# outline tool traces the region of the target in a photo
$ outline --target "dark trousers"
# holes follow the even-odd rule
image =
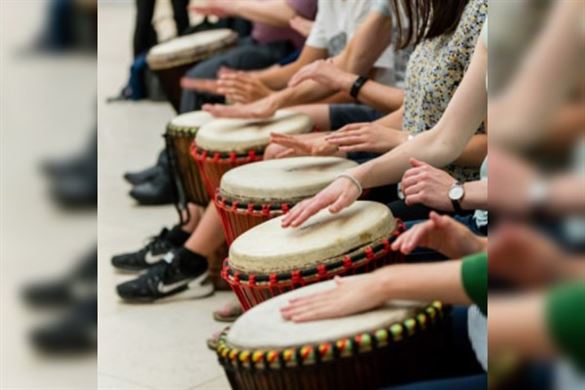
[[[157,35],[152,22],[156,0],[136,0],[136,19],[133,43],[133,49],[134,57],[145,52],[157,43]],[[173,13],[178,35],[181,35],[189,26],[189,21],[187,7],[190,0],[172,0]]]
[[[290,43],[285,41],[262,44],[255,42],[251,37],[240,39],[236,47],[224,53],[216,55],[213,57],[196,65],[186,73],[186,77],[204,79],[215,79],[218,71],[222,66],[242,70],[251,70],[265,68],[277,63],[291,53],[294,49]],[[211,94],[192,91],[188,90],[184,90],[182,94],[180,112],[182,113],[200,109],[203,104],[208,103],[224,103],[224,97]]]

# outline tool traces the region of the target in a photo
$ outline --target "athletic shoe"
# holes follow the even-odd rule
[[[31,335],[31,341],[36,348],[47,353],[75,353],[90,352],[95,350],[97,346],[97,297],[89,297],[71,307],[69,311],[65,313],[63,317],[55,322],[41,326],[33,331]]]
[[[163,228],[158,236],[152,237],[148,243],[141,249],[135,252],[113,256],[111,260],[113,266],[119,269],[130,271],[141,271],[149,268],[159,263],[170,250],[183,244],[183,242],[177,242],[173,244],[173,241],[169,239],[171,231],[166,228]],[[178,229],[176,227],[172,229]]]
[[[122,299],[132,302],[151,302],[163,298],[180,295],[185,297],[198,298],[210,295],[214,290],[213,285],[209,279],[207,261],[202,257],[198,255],[198,261],[190,266],[190,272],[186,273],[182,268],[183,259],[181,257],[186,250],[181,248],[170,251],[158,264],[151,268],[144,274],[135,279],[121,284],[117,286],[117,293]]]
[[[85,255],[75,267],[64,276],[50,280],[39,281],[26,286],[22,292],[24,300],[30,305],[37,308],[69,305],[75,302],[86,299],[89,296],[95,295],[97,288],[97,249],[93,248],[90,252]]]

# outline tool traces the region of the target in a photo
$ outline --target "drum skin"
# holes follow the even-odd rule
[[[180,80],[186,73],[190,69],[199,62],[225,51],[233,47],[237,39],[237,33],[226,29],[218,29],[195,33],[190,35],[176,38],[168,42],[161,43],[153,47],[149,52],[147,56],[147,62],[150,68],[157,76],[161,84],[163,91],[177,113],[180,111],[180,105],[182,90],[180,84]]]
[[[313,128],[313,122],[307,115],[296,113],[289,110],[278,110],[273,117],[264,119],[219,119],[202,127],[197,135],[195,144],[192,149],[192,155],[198,165],[210,198],[213,199],[224,174],[230,170],[239,166],[262,160],[264,151],[269,142],[270,133],[274,131],[292,134],[309,133]]]
[[[232,243],[238,236],[250,229],[268,220],[286,213],[300,201],[314,195],[334,180],[337,175],[357,165],[352,161],[339,157],[295,157],[254,163],[230,170],[222,177],[220,189],[216,194],[214,201],[221,218],[228,244]]]
[[[236,239],[230,247],[230,254],[222,271],[222,276],[229,283],[244,309],[247,310],[280,294],[339,276],[344,276],[370,272],[380,267],[404,261],[402,254],[391,249],[391,244],[401,233],[404,229],[402,222],[395,220],[386,206],[378,203],[366,201],[356,201],[353,205],[333,216],[326,210],[319,213],[299,228],[291,229],[284,229],[280,227],[282,217],[272,219],[253,228]]]
[[[291,292],[259,305],[239,318],[231,328],[224,331],[218,343],[217,355],[233,388],[245,390],[316,389],[376,389],[386,386],[434,378],[446,369],[444,356],[448,356],[449,330],[448,308],[437,302],[427,304],[401,301],[390,302],[379,308],[347,317],[296,324],[280,318],[280,308],[293,298],[332,288],[334,283],[330,281]]]

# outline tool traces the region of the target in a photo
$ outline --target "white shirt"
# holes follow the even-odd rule
[[[339,54],[345,47],[359,26],[365,19],[370,12],[375,12],[382,13],[375,0],[319,0],[318,5],[318,10],[315,22],[307,39],[305,45],[320,49],[326,49],[328,53],[328,57],[333,57]],[[384,70],[378,74],[384,75],[386,70],[392,71],[394,67],[394,50],[390,47],[383,52],[374,65],[374,67]]]

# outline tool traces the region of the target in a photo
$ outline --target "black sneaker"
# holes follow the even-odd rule
[[[97,249],[94,248],[84,256],[71,272],[59,278],[35,282],[25,287],[22,293],[25,301],[30,305],[37,308],[62,306],[72,304],[89,296],[95,295],[97,288]]]
[[[182,242],[174,245],[169,238],[170,231],[166,228],[163,228],[159,235],[151,238],[149,242],[143,248],[138,251],[114,256],[111,260],[113,266],[119,269],[130,271],[141,271],[149,268],[160,262],[169,251],[177,246],[182,245]]]
[[[188,273],[183,272],[180,266],[181,260],[179,257],[180,249],[175,249],[167,254],[163,260],[149,270],[144,274],[133,280],[121,284],[117,286],[117,293],[122,299],[132,302],[151,302],[160,299],[181,294],[183,297],[198,298],[207,296],[213,293],[214,289],[213,285],[209,279],[208,272],[208,266],[206,260],[201,257],[197,271]]]
[[[67,313],[59,320],[36,329],[31,334],[31,341],[36,348],[40,351],[53,354],[58,353],[85,353],[95,351],[97,344],[97,296],[93,296],[73,305]]]

